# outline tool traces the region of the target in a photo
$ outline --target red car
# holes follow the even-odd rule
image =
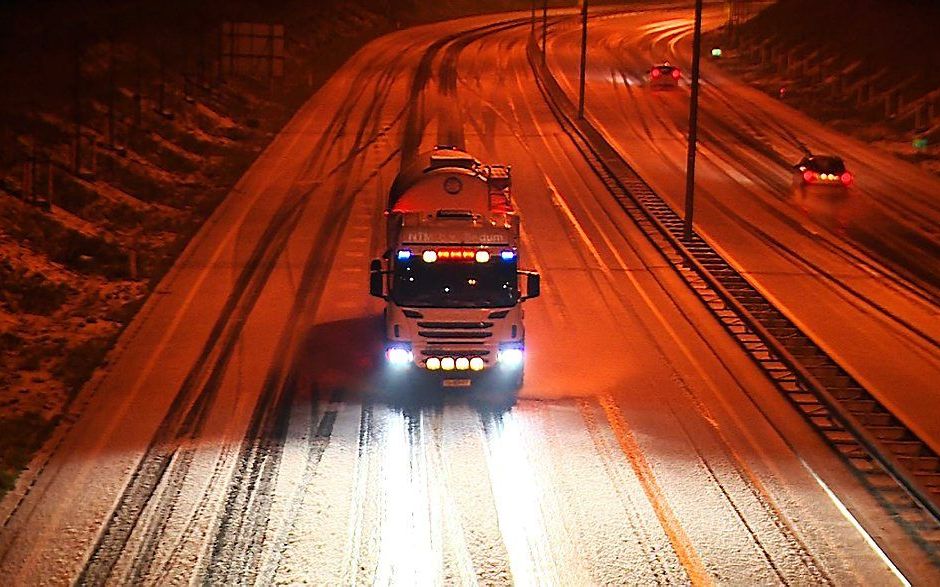
[[[800,189],[810,186],[824,186],[844,189],[851,185],[854,179],[853,175],[847,170],[843,160],[839,157],[827,155],[807,155],[794,166],[794,185]]]
[[[649,71],[650,85],[655,89],[665,89],[678,87],[679,80],[681,77],[681,71],[678,67],[671,65],[666,61],[662,64],[653,66]]]

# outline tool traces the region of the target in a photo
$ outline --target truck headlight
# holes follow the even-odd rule
[[[402,346],[392,346],[387,348],[386,353],[386,357],[390,365],[400,368],[409,365],[413,360],[413,354],[410,348]]]
[[[524,356],[524,352],[522,348],[517,348],[513,347],[500,349],[497,354],[497,361],[506,367],[511,368],[518,368],[523,362]]]

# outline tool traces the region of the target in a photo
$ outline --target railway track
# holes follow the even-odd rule
[[[721,254],[697,234],[687,241],[683,235],[683,218],[656,194],[589,122],[577,118],[576,109],[543,62],[533,39],[526,50],[542,94],[561,126],[618,203],[711,312],[779,390],[850,467],[874,495],[916,539],[934,562],[940,563],[940,457],[754,286]]]

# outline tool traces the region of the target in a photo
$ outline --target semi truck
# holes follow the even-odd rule
[[[385,366],[393,377],[417,376],[432,379],[445,387],[472,387],[486,381],[516,389],[523,384],[526,345],[522,303],[540,295],[540,274],[520,269],[520,219],[511,195],[511,168],[505,165],[483,164],[465,151],[451,146],[438,146],[399,173],[391,187],[386,208],[386,249],[370,266],[370,294],[385,299]]]

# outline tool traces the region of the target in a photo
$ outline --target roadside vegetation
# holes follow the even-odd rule
[[[937,34],[940,6],[932,0],[858,0],[849,4],[838,0],[780,0],[757,12],[761,3],[739,3],[743,22],[719,29],[706,37],[706,47],[723,46],[721,65],[757,87],[821,121],[935,173],[940,173],[940,38]]]
[[[17,476],[95,372],[106,365],[109,350],[197,230],[286,120],[352,53],[370,39],[403,26],[475,13],[530,9],[528,0],[458,0],[446,3],[417,0],[288,1],[272,3],[244,0],[201,2],[139,0],[117,3],[93,0],[76,9],[75,2],[7,2],[0,11],[0,81],[5,89],[0,95],[0,496],[12,487]],[[284,24],[284,76],[228,71],[219,65],[223,22]]]

